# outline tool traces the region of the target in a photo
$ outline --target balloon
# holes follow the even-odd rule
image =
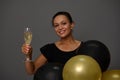
[[[99,65],[96,61],[96,59],[95,61],[92,57],[85,55],[78,55],[76,56],[75,56],[69,59],[65,64],[63,70],[63,80],[101,80],[101,77],[102,73]]]
[[[109,50],[106,45],[99,41],[95,40],[88,40],[87,42],[86,40],[80,50],[82,50],[82,52],[78,51],[78,54],[81,54],[88,55],[95,59],[99,64],[102,71],[103,72],[107,70],[109,66],[110,62],[110,54]]]
[[[104,72],[102,76],[102,79],[100,80],[120,80],[120,70],[108,70]]]
[[[63,65],[59,63],[46,63],[46,64],[38,69],[34,75],[34,80],[63,80],[62,75]]]

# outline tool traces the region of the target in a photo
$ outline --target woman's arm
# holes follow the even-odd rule
[[[44,54],[40,54],[40,55],[34,62],[30,61],[25,61],[25,64],[26,72],[31,75],[35,73],[39,67],[40,67],[46,63],[47,61],[47,59],[42,55]]]
[[[25,64],[26,72],[31,75],[35,73],[37,69],[43,65],[47,62],[47,60],[43,54],[39,54],[41,55],[34,61],[32,61],[32,47],[29,45],[23,44],[22,49],[23,54],[25,54]]]

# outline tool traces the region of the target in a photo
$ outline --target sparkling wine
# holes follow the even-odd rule
[[[31,30],[27,28],[25,32],[24,33],[24,39],[26,44],[31,44],[32,38],[32,32],[30,31]]]

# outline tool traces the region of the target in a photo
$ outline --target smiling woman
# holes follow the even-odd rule
[[[68,35],[71,35],[71,30],[74,26],[74,25],[73,21],[71,24],[69,20],[67,20],[66,16],[62,15],[60,15],[55,18],[53,24],[54,22],[54,27],[57,34],[59,36],[62,38],[64,38]]]
[[[25,71],[24,69],[26,64],[32,64],[38,61],[37,65],[41,59],[39,60],[35,60],[37,56],[41,55],[39,48],[45,45],[49,42],[49,44],[57,40],[59,41],[59,35],[57,38],[56,33],[56,31],[54,31],[54,24],[52,28],[52,24],[51,20],[53,15],[58,11],[62,11],[62,12],[66,11],[70,13],[74,22],[74,26],[72,30],[74,38],[78,40],[83,40],[79,42],[85,41],[90,39],[93,40],[98,40],[103,42],[109,48],[111,55],[111,60],[110,64],[109,69],[120,69],[120,46],[120,30],[120,0],[68,0],[17,0],[0,0],[0,52],[0,62],[1,60],[0,67],[0,80],[26,80],[26,78],[29,80],[33,80],[31,76],[26,75]],[[23,43],[23,30],[25,25],[30,25],[32,29],[33,35],[33,37],[32,44],[30,45],[33,49],[33,51],[31,59],[33,62],[26,62],[24,65],[23,61],[26,55],[22,54],[20,50]],[[61,50],[65,53],[66,53],[71,50],[70,49],[66,48],[65,46],[66,49],[59,48],[58,52]],[[62,58],[61,60],[64,60],[62,55],[66,55],[66,61],[68,56],[68,54],[61,54]],[[49,52],[50,56],[52,56],[53,60],[54,53]],[[76,47],[72,47],[71,51],[72,50],[76,50]],[[55,52],[56,48],[50,51]],[[29,61],[29,57],[30,56],[29,54],[28,59]],[[59,53],[57,53],[57,57],[58,55]],[[36,69],[37,67],[33,68]],[[78,45],[80,44],[75,44]],[[58,61],[57,59],[56,62]]]
[[[76,55],[77,55],[76,52],[78,48],[80,48],[83,42],[75,39],[72,34],[72,29],[73,29],[75,24],[74,23],[71,16],[68,12],[64,11],[60,11],[62,12],[58,12],[53,16],[52,21],[53,27],[56,33],[60,39],[60,40],[57,41],[53,43],[49,43],[40,48],[41,53],[35,61],[31,61],[32,57],[32,47],[31,45],[23,44],[22,49],[23,55],[24,53],[26,57],[25,66],[28,73],[28,74],[32,74],[36,73],[36,72],[38,69],[39,68],[45,64],[47,63],[45,62],[52,63],[56,63],[65,64],[67,60],[68,60],[72,57]]]

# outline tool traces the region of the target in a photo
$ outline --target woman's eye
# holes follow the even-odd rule
[[[64,25],[66,25],[66,23],[61,23]]]
[[[60,25],[54,25],[54,27],[58,27]]]

